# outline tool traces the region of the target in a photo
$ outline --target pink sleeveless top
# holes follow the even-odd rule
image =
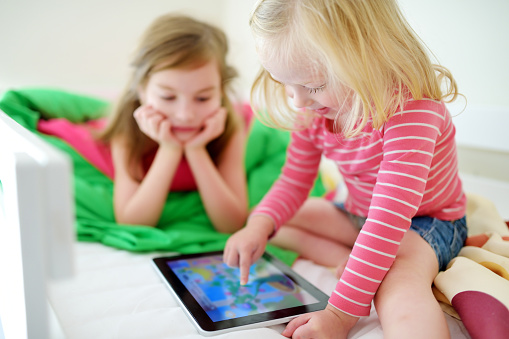
[[[38,131],[45,134],[54,136],[63,140],[71,146],[81,155],[101,172],[113,180],[114,178],[114,168],[111,153],[109,146],[95,139],[92,134],[92,131],[98,131],[104,127],[106,123],[105,119],[94,120],[79,124],[73,123],[66,119],[59,118],[47,120],[40,119],[37,127]],[[185,158],[182,158],[172,183],[169,189],[173,191],[191,191],[197,189],[193,174]],[[147,171],[155,156],[155,152],[144,157],[144,169]]]

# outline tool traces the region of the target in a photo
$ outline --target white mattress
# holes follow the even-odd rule
[[[165,285],[161,280],[151,264],[151,257],[166,255],[168,253],[137,254],[112,248],[96,243],[77,243],[75,247],[76,263],[76,273],[73,279],[53,283],[49,286],[50,302],[64,334],[67,339],[136,338],[152,339],[163,338],[201,338]],[[329,295],[335,287],[336,280],[332,271],[306,260],[299,259],[293,266],[296,271]],[[383,338],[382,330],[373,307],[370,316],[361,319],[349,334],[349,338]],[[227,338],[260,339],[283,338],[280,334],[284,328],[284,324],[271,327],[247,330],[217,336],[214,338]],[[466,330],[460,321],[446,315],[452,338],[457,339],[470,338]]]

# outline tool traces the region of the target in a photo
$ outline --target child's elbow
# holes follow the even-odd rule
[[[236,232],[242,228],[243,228],[246,223],[247,219],[247,212],[245,216],[244,216],[238,221],[232,224],[230,231],[227,233],[231,233],[232,234]]]
[[[248,211],[246,206],[246,208],[236,213],[232,213],[228,215],[225,219],[215,223],[215,227],[217,231],[221,233],[232,234],[236,232],[242,228],[246,223],[248,216]]]
[[[127,225],[132,226],[142,226],[155,227],[157,224],[158,220],[153,220],[149,218],[143,218],[139,216],[141,215],[131,215],[127,213],[122,213],[116,212],[115,215],[115,220],[117,224]]]

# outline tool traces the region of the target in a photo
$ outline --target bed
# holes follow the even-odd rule
[[[81,105],[56,105],[54,96],[48,101],[49,92],[43,91],[45,99],[40,102],[31,90],[12,92],[16,100],[2,100],[0,108],[9,114],[0,113],[0,128],[4,136],[7,130],[17,140],[11,144],[4,141],[0,174],[4,205],[17,195],[17,186],[6,182],[17,179],[5,174],[7,165],[3,160],[21,152],[35,158],[31,166],[45,175],[52,174],[54,180],[40,187],[36,195],[28,187],[29,207],[23,207],[26,201],[20,201],[16,208],[20,215],[29,214],[33,217],[27,221],[22,218],[5,218],[14,212],[4,207],[0,235],[5,243],[12,241],[11,252],[21,253],[17,261],[5,260],[10,254],[3,250],[0,269],[4,272],[17,272],[14,278],[10,274],[1,279],[0,317],[7,338],[199,338],[200,336],[161,280],[150,263],[153,257],[177,252],[181,253],[214,249],[224,245],[225,237],[204,236],[200,244],[188,242],[189,234],[184,234],[174,247],[161,245],[161,234],[147,233],[136,228],[125,232],[114,225],[98,222],[91,217],[111,219],[111,209],[102,206],[111,194],[110,189],[97,189],[97,180],[94,187],[88,187],[87,200],[92,197],[100,202],[100,211],[90,211],[90,202],[82,202],[85,206],[80,205],[80,192],[84,192],[83,183],[76,180],[77,167],[81,166],[75,157],[78,146],[61,145],[59,136],[47,137],[35,132],[26,118],[14,113],[13,102],[45,115],[48,111],[39,107],[42,101],[61,112]],[[336,283],[333,270],[303,259],[296,259],[295,254],[271,250],[289,262],[296,271],[327,294],[331,293]],[[361,319],[349,334],[349,338],[383,338],[383,332],[375,310],[372,306],[370,316]],[[221,335],[217,338],[280,338],[284,324]],[[459,339],[471,337],[463,322],[444,305],[444,310],[452,338]],[[480,232],[490,232],[492,223],[485,220],[487,208],[470,207],[476,214],[476,220],[483,220]],[[6,291],[17,282],[25,288],[17,292],[19,296],[5,303]],[[498,232],[509,235],[504,223],[490,210]],[[36,213],[56,200],[58,207],[40,217]],[[89,169],[79,175],[92,177],[95,173]],[[91,104],[101,108],[104,102],[91,100]],[[39,236],[33,231],[34,223],[39,227]],[[266,172],[256,174],[260,178],[266,178]],[[70,94],[74,100],[82,96]],[[68,202],[76,198],[76,206]],[[46,232],[50,232],[48,237],[42,236]],[[315,194],[324,194],[319,189]],[[67,96],[69,92],[57,94]],[[96,117],[94,113],[86,118]],[[37,186],[37,179],[31,185]],[[16,317],[11,315],[16,309]]]

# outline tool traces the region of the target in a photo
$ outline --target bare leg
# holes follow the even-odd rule
[[[375,296],[375,306],[381,322],[384,333],[384,338],[449,338],[450,336],[447,324],[443,313],[438,303],[432,293],[431,286],[434,278],[438,272],[438,262],[434,252],[427,242],[416,233],[412,231],[408,231],[403,239],[395,261],[379,288]]]
[[[331,267],[341,265],[346,261],[359,232],[351,223],[350,219],[331,202],[321,198],[309,198],[290,221],[282,227],[271,241],[272,244],[295,251],[301,255],[301,257],[311,260],[318,264]]]
[[[285,226],[281,228],[276,237],[271,240],[271,243],[280,247],[297,252],[303,258],[311,260],[317,264],[329,267],[336,267],[346,260],[351,251],[352,248],[316,235],[299,228]]]

